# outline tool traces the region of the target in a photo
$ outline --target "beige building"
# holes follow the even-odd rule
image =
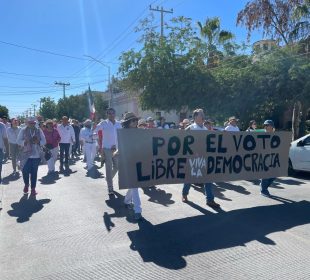
[[[167,112],[158,110],[154,111],[147,111],[143,110],[139,104],[138,97],[133,95],[129,95],[129,94],[125,92],[120,92],[122,93],[117,93],[113,95],[112,107],[116,110],[117,119],[121,119],[123,115],[127,112],[133,112],[138,116],[142,118],[152,117],[157,120],[160,117],[164,117],[168,123],[173,122],[177,125],[184,117],[185,119],[186,114],[178,113],[174,111]],[[104,93],[104,99],[109,102],[110,98],[109,94]]]

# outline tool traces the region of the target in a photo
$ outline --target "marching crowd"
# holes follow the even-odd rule
[[[112,108],[107,108],[107,118],[96,124],[89,119],[85,120],[82,124],[75,120],[71,120],[65,115],[60,121],[50,119],[43,122],[34,117],[28,117],[24,124],[14,118],[9,122],[5,116],[0,119],[0,182],[1,184],[2,163],[10,157],[14,176],[21,170],[24,183],[23,194],[28,194],[30,187],[30,194],[34,196],[38,194],[36,190],[38,168],[41,162],[47,162],[47,176],[55,174],[55,163],[59,157],[59,173],[70,171],[69,164],[69,158],[83,153],[87,172],[91,172],[95,167],[94,160],[96,155],[100,157],[101,167],[105,164],[105,175],[109,196],[114,196],[113,178],[118,170],[118,151],[117,130],[137,128],[144,129],[173,129],[196,130],[222,130],[230,132],[240,131],[237,117],[230,117],[223,128],[214,127],[214,122],[210,119],[206,119],[203,109],[194,109],[192,119],[185,119],[178,125],[173,124],[168,125],[162,116],[158,121],[151,117],[140,119],[133,113],[129,112],[124,115],[121,121],[116,120],[116,111]],[[142,208],[138,188],[132,188],[127,191],[124,201],[126,207],[134,210],[135,220],[142,220]],[[221,207],[214,200],[213,187],[212,183],[203,184],[207,205],[214,208]],[[270,196],[268,189],[275,178],[261,179],[261,195]],[[191,184],[187,183],[183,185],[182,196],[182,202],[188,202],[188,196]],[[263,125],[266,132],[274,132],[274,124],[272,120],[266,120]],[[253,119],[249,124],[247,132],[256,131],[256,123]]]

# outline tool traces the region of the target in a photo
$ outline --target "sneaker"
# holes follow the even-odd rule
[[[270,197],[271,196],[268,190],[262,190],[261,193],[262,196]]]
[[[182,195],[182,202],[187,203],[188,201],[187,195]]]
[[[140,214],[142,213],[135,213],[134,215],[134,219],[138,221],[142,221],[143,219],[142,215]]]
[[[212,201],[207,201],[207,203],[206,204],[212,208],[220,208],[220,204],[216,203],[213,199]]]
[[[36,196],[38,194],[35,189],[31,189],[31,196]]]
[[[129,209],[133,209],[134,205],[131,203],[126,204],[128,203],[124,203],[125,208]]]
[[[24,186],[23,192],[24,194],[28,194],[29,188],[29,186]]]

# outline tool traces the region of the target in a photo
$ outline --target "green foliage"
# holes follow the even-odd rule
[[[8,118],[9,112],[9,111],[7,107],[0,105],[0,118],[4,117],[2,116],[7,116]]]
[[[139,51],[130,50],[122,54],[119,72],[122,77],[121,86],[130,92],[138,92],[143,109],[168,111],[172,110],[181,111],[197,108],[204,108],[209,116],[224,121],[229,115],[237,115],[243,122],[243,127],[246,128],[248,121],[255,118],[260,123],[267,118],[273,118],[278,126],[284,115],[293,105],[296,100],[301,100],[306,109],[310,107],[309,57],[303,48],[299,45],[274,49],[270,52],[254,59],[252,55],[242,55],[235,53],[240,47],[231,41],[231,52],[225,51],[225,47],[220,45],[223,41],[218,38],[222,31],[219,27],[219,21],[207,21],[205,25],[199,24],[200,30],[208,39],[197,38],[197,30],[192,27],[191,20],[181,17],[173,20],[169,26],[170,33],[166,38],[159,40],[158,34],[145,22],[144,29],[139,29],[146,32],[142,35],[143,48]],[[217,67],[209,67],[210,49],[217,58]]]
[[[41,109],[40,107],[39,114],[45,119],[50,119],[55,118],[56,107],[56,103],[52,98],[48,97],[45,97],[40,99],[41,105]]]

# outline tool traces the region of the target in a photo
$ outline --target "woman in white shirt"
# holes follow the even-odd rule
[[[17,139],[20,129],[18,120],[14,118],[14,119],[11,120],[11,128],[10,126],[7,130],[8,139],[10,148],[10,152],[12,160],[13,174],[15,175],[17,171],[16,169],[17,165],[17,161],[19,152],[19,147],[17,143]]]

